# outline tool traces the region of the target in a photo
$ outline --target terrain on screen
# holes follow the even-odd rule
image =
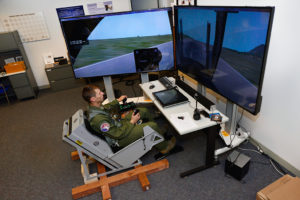
[[[147,48],[172,41],[172,35],[171,34],[167,35],[148,36],[138,37],[132,37],[112,39],[90,40],[88,45],[84,45],[79,53],[73,66],[74,69],[83,67],[88,65],[106,60],[112,59],[112,58],[120,56],[131,53],[136,49]]]

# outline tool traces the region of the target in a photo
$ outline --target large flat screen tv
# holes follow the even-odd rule
[[[253,114],[257,114],[260,110],[261,96],[261,92],[270,36],[274,9],[275,8],[269,7],[184,7],[180,6],[174,8],[175,12],[175,33],[176,61],[177,69],[198,81],[201,84],[209,88]]]
[[[128,12],[98,15],[66,18],[60,19],[61,25],[67,46],[71,63],[73,67],[74,73],[77,78],[115,75],[149,71],[154,71],[169,70],[174,68],[172,25],[172,12],[171,8],[158,9],[143,11]],[[135,51],[143,54],[134,55]],[[138,61],[138,67],[135,66]]]

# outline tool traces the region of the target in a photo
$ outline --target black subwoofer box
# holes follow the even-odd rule
[[[249,169],[250,161],[250,157],[247,156],[237,151],[233,151],[227,158],[225,162],[225,173],[230,175],[238,180],[241,180],[247,173]]]

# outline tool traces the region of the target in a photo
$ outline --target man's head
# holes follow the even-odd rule
[[[100,89],[98,86],[89,84],[91,85],[89,85],[85,86],[82,91],[82,95],[83,99],[89,103],[90,104],[101,104],[103,102],[104,98],[104,94]]]

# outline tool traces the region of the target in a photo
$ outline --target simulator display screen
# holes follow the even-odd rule
[[[106,76],[110,75],[125,74],[148,71],[154,71],[169,70],[174,68],[173,47],[173,42],[171,20],[172,13],[170,8],[161,9],[101,15],[61,19],[61,24],[64,34],[75,76],[78,78],[85,77]],[[142,56],[135,56],[134,51],[142,50],[149,53],[146,61]],[[136,67],[136,61],[138,58],[138,67]]]
[[[267,50],[273,11],[273,8],[266,7],[262,8],[214,7],[175,7],[175,28],[176,60],[178,69],[195,79],[205,86],[215,91],[253,114],[257,114],[260,108],[259,102]]]

